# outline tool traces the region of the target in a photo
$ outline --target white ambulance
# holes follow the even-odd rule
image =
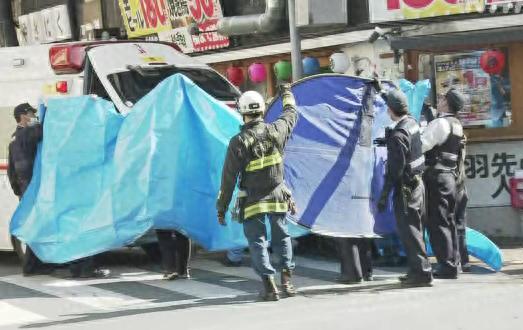
[[[7,172],[8,146],[16,126],[12,111],[17,104],[28,102],[34,106],[50,97],[63,97],[94,94],[105,99],[112,101],[120,112],[125,114],[132,110],[133,105],[166,78],[176,73],[184,74],[211,95],[233,108],[240,92],[222,76],[208,66],[199,62],[184,54],[173,44],[153,42],[115,41],[101,41],[43,45],[24,47],[0,48],[0,250],[16,250],[19,254],[21,248],[9,234],[9,222],[18,202],[10,187]]]

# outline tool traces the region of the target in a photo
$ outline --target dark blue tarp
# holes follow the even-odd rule
[[[386,152],[383,148],[375,148],[372,144],[372,139],[384,135],[384,127],[391,124],[383,100],[371,88],[368,80],[342,75],[319,75],[301,81],[293,86],[293,91],[298,102],[299,120],[285,151],[285,179],[297,202],[299,211],[295,218],[299,224],[319,234],[342,237],[374,237],[378,234],[393,232],[395,227],[393,218],[390,211],[378,215],[374,206],[383,183],[384,159]],[[267,121],[275,120],[282,110],[281,98],[271,104],[266,117]]]

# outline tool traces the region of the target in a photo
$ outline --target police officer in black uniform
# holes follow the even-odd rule
[[[15,107],[14,112],[14,116],[17,123],[17,129],[12,135],[12,139],[9,145],[8,172],[8,176],[13,192],[21,199],[27,188],[32,178],[34,161],[36,156],[37,146],[42,139],[42,127],[36,116],[36,110],[26,102]],[[28,245],[23,260],[23,275],[27,276],[31,275],[48,274],[52,272],[53,268],[49,265],[42,263]]]
[[[217,213],[220,224],[225,225],[225,214],[229,206],[238,178],[240,190],[234,213],[238,213],[237,217],[243,224],[245,235],[248,241],[253,267],[257,274],[261,276],[264,286],[264,290],[261,296],[264,300],[279,300],[279,293],[274,280],[275,269],[271,265],[269,258],[265,218],[269,217],[271,228],[271,244],[274,252],[278,254],[282,265],[281,280],[283,291],[287,296],[294,296],[296,292],[291,282],[291,275],[294,267],[291,241],[286,222],[286,213],[291,208],[290,193],[283,183],[283,153],[284,147],[296,124],[298,116],[293,95],[289,85],[282,87],[283,113],[275,122],[268,124],[264,123],[263,116],[265,109],[265,101],[259,93],[252,91],[245,92],[239,99],[239,111],[245,122],[240,133],[231,139],[228,148],[226,159],[223,167],[221,188],[217,202]]]
[[[422,135],[423,152],[425,152],[427,169],[424,174],[424,179],[427,189],[427,225],[431,244],[438,262],[438,265],[434,272],[434,277],[444,279],[456,279],[458,275],[458,244],[455,214],[456,206],[456,182],[458,165],[463,146],[464,135],[462,126],[456,115],[464,107],[465,101],[464,96],[454,88],[450,88],[445,94],[438,95],[437,109],[439,116],[428,124]]]
[[[388,204],[389,194],[393,191],[393,206],[397,224],[398,233],[407,255],[409,269],[407,274],[399,278],[402,284],[406,286],[430,286],[432,281],[431,266],[428,260],[423,239],[422,218],[422,211],[424,207],[424,187],[421,177],[425,161],[422,151],[419,126],[415,119],[409,115],[407,100],[404,94],[398,90],[392,89],[382,95],[388,106],[388,112],[391,118],[395,123],[394,127],[387,132],[385,140],[387,151],[387,166],[384,186],[377,206],[379,211],[384,211]]]

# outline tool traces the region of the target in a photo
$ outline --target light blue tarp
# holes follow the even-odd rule
[[[28,243],[40,259],[47,262],[61,263],[92,255],[129,244],[152,228],[178,229],[208,249],[215,250],[246,246],[241,225],[230,221],[227,227],[221,227],[216,220],[215,202],[220,183],[222,167],[229,139],[239,131],[240,118],[234,111],[211,97],[181,74],[167,79],[135,105],[132,111],[126,118],[117,113],[110,102],[88,96],[49,101],[44,123],[44,139],[37,157],[33,179],[12,219],[11,233]]]
[[[429,94],[431,87],[430,80],[422,80],[418,81],[414,84],[409,81],[405,79],[400,79],[399,84],[400,89],[404,92],[408,99],[409,109],[412,115],[416,120],[420,120],[423,103]]]

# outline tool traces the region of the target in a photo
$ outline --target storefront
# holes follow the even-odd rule
[[[465,109],[459,115],[465,128],[469,143],[467,149],[466,164],[467,186],[470,198],[468,213],[468,219],[471,226],[491,235],[500,237],[523,238],[523,223],[519,213],[510,206],[509,178],[515,175],[516,171],[523,170],[523,74],[523,15],[512,15],[460,21],[459,26],[447,23],[433,24],[430,28],[431,34],[424,34],[429,28],[407,36],[397,38],[392,41],[392,47],[404,51],[404,55],[412,69],[406,76],[411,80],[430,79],[433,87],[431,98],[433,102],[451,86],[459,89],[466,95],[467,101]]]

